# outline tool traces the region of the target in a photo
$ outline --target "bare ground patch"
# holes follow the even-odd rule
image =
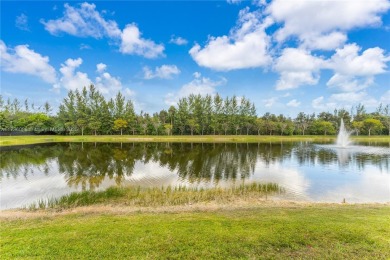
[[[259,208],[292,208],[315,207],[335,208],[352,206],[358,208],[371,207],[369,208],[384,207],[390,207],[390,202],[386,203],[351,204],[347,203],[324,203],[302,202],[283,200],[249,199],[238,199],[226,203],[222,203],[214,201],[210,202],[205,202],[193,204],[169,206],[144,207],[138,206],[130,206],[118,204],[100,204],[89,206],[79,207],[62,210],[53,210],[49,209],[32,211],[19,209],[7,210],[0,211],[0,219],[3,220],[26,219],[37,218],[49,218],[73,214],[108,214],[121,215],[143,213],[170,213],[193,212],[211,212],[220,211],[241,210]]]

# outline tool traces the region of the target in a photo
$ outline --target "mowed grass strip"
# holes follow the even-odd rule
[[[249,259],[269,258],[276,259],[388,259],[390,255],[390,206],[346,205],[315,205],[304,207],[261,207],[249,209],[221,210],[213,212],[142,213],[133,213],[128,215],[102,214],[76,214],[28,219],[8,220],[1,220],[1,259],[34,258],[69,259],[104,259],[224,259],[238,258]]]
[[[1,136],[0,141],[0,146],[24,145],[29,144],[49,143],[58,142],[126,142],[178,142],[189,143],[193,142],[206,143],[246,143],[269,142],[297,142],[301,141],[318,142],[332,142],[336,140],[336,136],[313,135],[275,136],[262,135],[258,136],[254,135],[202,135],[188,136],[179,135],[171,136],[166,136],[124,135],[105,135],[63,136],[56,135],[42,136],[36,135],[38,136]],[[358,142],[375,142],[386,143],[390,142],[390,136],[353,136],[351,140]]]

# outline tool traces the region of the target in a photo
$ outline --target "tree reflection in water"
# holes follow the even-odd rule
[[[206,181],[217,183],[221,180],[245,179],[254,173],[257,163],[261,161],[267,166],[278,162],[283,163],[284,160],[294,160],[300,165],[327,165],[336,163],[342,166],[353,164],[363,169],[367,163],[373,164],[382,170],[389,170],[389,156],[381,154],[348,154],[341,157],[336,150],[322,149],[311,143],[302,142],[298,143],[287,142],[287,143],[258,143],[253,144],[241,143],[232,144],[198,143],[62,143],[26,146],[20,147],[2,147],[0,154],[0,178],[16,178],[21,175],[28,179],[29,174],[34,174],[34,170],[38,170],[48,174],[53,164],[57,164],[60,173],[64,175],[67,183],[71,187],[80,187],[84,190],[97,188],[107,178],[114,181],[119,185],[124,182],[125,177],[133,174],[137,163],[146,164],[153,162],[178,174],[181,179],[194,183]],[[144,172],[145,176],[154,172]]]

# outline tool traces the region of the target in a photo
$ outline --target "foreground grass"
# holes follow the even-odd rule
[[[215,142],[234,143],[278,142],[310,141],[321,142],[331,142],[335,140],[335,136],[265,136],[247,135],[208,135],[202,136],[198,135],[194,136],[184,136],[180,135],[176,136],[149,136],[139,135],[135,136],[131,135],[107,135],[95,136],[91,135],[85,136],[55,136],[52,135],[48,136],[2,136],[0,139],[0,146],[20,145],[57,142],[196,142],[211,143]],[[390,136],[353,136],[352,139],[358,142],[390,142]]]
[[[289,259],[293,258],[306,259],[390,259],[390,206],[348,205],[313,205],[311,206],[258,207],[247,209],[221,210],[197,212],[149,213],[142,212],[127,214],[104,213],[100,214],[72,214],[23,219],[2,219],[0,225],[1,238],[0,242],[2,259],[28,258],[78,259],[82,258],[97,259],[109,258],[114,259],[207,259],[256,258]]]
[[[57,198],[45,200],[41,200],[26,207],[27,210],[48,209],[54,209],[58,210],[98,204],[111,204],[125,206],[139,206],[146,207],[184,205],[188,205],[203,202],[209,202],[224,203],[239,199],[247,199],[267,197],[269,195],[284,192],[277,184],[271,183],[262,184],[260,183],[233,186],[228,188],[212,188],[208,189],[179,187],[143,188],[139,187],[135,188],[129,187],[124,188],[118,187],[111,187],[103,191],[91,191],[77,192]]]

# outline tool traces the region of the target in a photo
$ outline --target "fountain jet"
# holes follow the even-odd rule
[[[343,147],[343,148],[348,146],[351,142],[349,138],[349,137],[351,133],[346,130],[345,128],[343,119],[341,119],[340,129],[338,134],[336,143],[338,147]]]

